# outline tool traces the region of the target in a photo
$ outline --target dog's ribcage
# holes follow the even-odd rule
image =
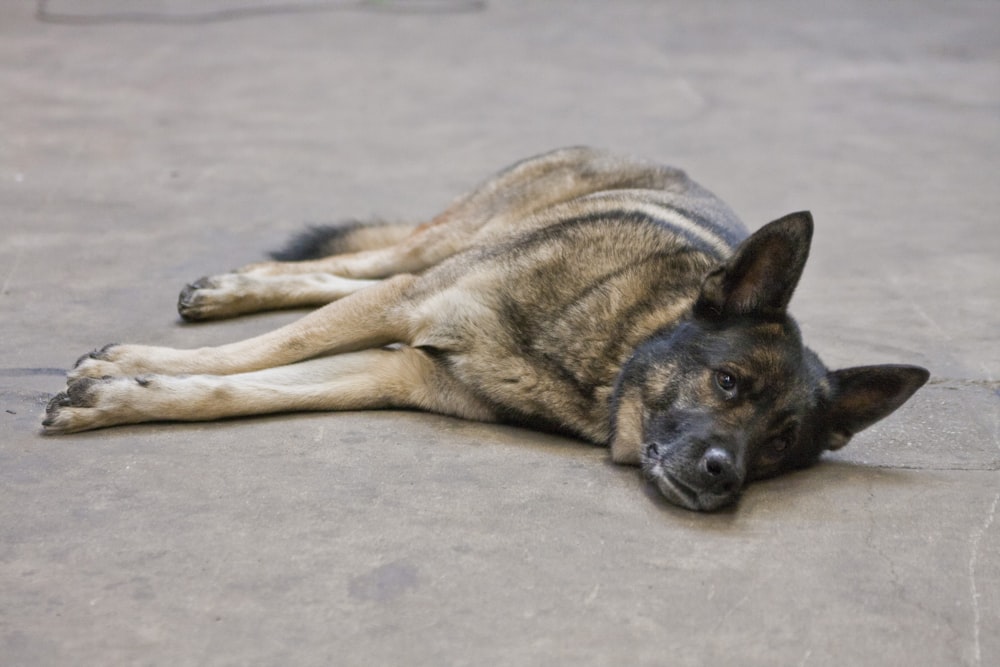
[[[482,228],[483,243],[430,270],[421,282],[420,308],[412,315],[420,332],[413,342],[440,357],[467,386],[479,388],[483,398],[509,412],[509,416],[539,426],[561,423],[591,441],[606,442],[609,428],[608,402],[617,372],[639,342],[683,315],[694,299],[703,275],[745,235],[742,225],[722,203],[692,184],[690,192],[679,195],[656,190],[599,193],[558,205],[520,221],[501,219]]]

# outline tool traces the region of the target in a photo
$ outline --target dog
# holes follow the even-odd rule
[[[115,343],[82,357],[67,375],[67,389],[49,401],[42,432],[55,435],[129,423],[168,420],[190,421],[290,411],[395,408],[424,410],[483,422],[506,422],[567,435],[608,447],[613,462],[638,466],[669,502],[694,510],[713,510],[733,503],[749,482],[812,465],[824,451],[841,449],[853,435],[896,410],[928,380],[928,370],[912,365],[877,365],[829,371],[803,341],[787,307],[807,259],[814,224],[808,211],[787,215],[750,234],[729,207],[678,169],[578,146],[531,157],[500,172],[423,225],[351,224],[309,229],[271,260],[191,283],[181,292],[178,309],[186,321],[215,319],[268,309],[321,306],[293,323],[257,337],[217,347],[186,350]]]

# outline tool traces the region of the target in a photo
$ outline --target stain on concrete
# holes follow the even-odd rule
[[[39,368],[33,367],[9,367],[7,368],[0,368],[0,377],[46,376],[65,376],[67,370],[60,368],[49,368],[43,367]]]
[[[353,577],[349,584],[349,594],[353,599],[383,603],[391,601],[419,587],[419,578],[417,569],[414,565],[403,560],[398,560],[375,568],[364,574]]]

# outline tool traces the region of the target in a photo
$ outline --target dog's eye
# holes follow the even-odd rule
[[[786,437],[779,437],[768,442],[766,447],[760,452],[760,460],[765,465],[775,465],[781,461],[790,446],[790,440]]]
[[[736,375],[726,370],[720,370],[716,372],[716,383],[724,392],[731,393],[737,388],[738,381]]]

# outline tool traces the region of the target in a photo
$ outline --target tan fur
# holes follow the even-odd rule
[[[639,341],[689,307],[697,289],[697,278],[638,313],[618,339],[609,342],[596,321],[613,321],[648,298],[648,290],[663,272],[701,274],[716,258],[702,253],[678,258],[671,254],[684,244],[663,230],[623,227],[589,231],[568,250],[564,243],[542,244],[500,255],[494,249],[578,216],[605,214],[629,207],[690,225],[668,207],[685,198],[722,206],[677,170],[576,147],[525,160],[499,174],[397,243],[311,261],[260,263],[192,284],[181,296],[181,310],[198,308],[198,320],[270,308],[328,304],[285,327],[250,339],[217,347],[186,350],[134,345],[113,345],[82,359],[67,375],[71,390],[53,402],[45,426],[47,433],[71,432],[121,423],[164,419],[198,420],[275,411],[397,406],[428,409],[474,419],[496,419],[496,403],[518,414],[552,416],[559,425],[595,442],[609,441],[608,403],[617,369]],[[291,387],[305,360],[392,345],[406,346],[395,354],[414,361],[396,381],[378,364],[318,383],[302,381],[325,398]],[[539,354],[571,355],[574,377],[563,377],[519,354],[517,337],[501,311],[512,298],[531,308],[560,308],[564,314],[538,329],[534,344]],[[699,228],[696,233],[721,254],[728,249],[723,239]],[[450,362],[442,366],[420,351],[447,349]],[[559,277],[561,292],[533,277],[542,273]],[[573,396],[572,383],[595,387],[592,397]],[[606,277],[601,293],[573,295]],[[315,368],[340,373],[337,363],[316,362]],[[368,245],[386,241],[375,232]],[[287,371],[252,373],[290,365]],[[376,386],[397,387],[398,391],[375,391]]]

